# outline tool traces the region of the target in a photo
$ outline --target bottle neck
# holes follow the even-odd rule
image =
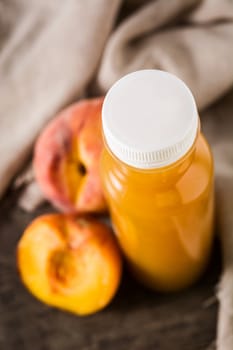
[[[109,169],[108,168],[109,175],[114,179],[115,183],[117,179],[119,182],[126,181],[130,185],[134,186],[141,185],[145,186],[154,187],[158,186],[160,187],[167,186],[177,181],[187,170],[192,163],[195,155],[197,141],[200,135],[200,130],[198,130],[196,138],[192,146],[188,151],[182,158],[171,164],[167,166],[159,168],[147,169],[141,169],[135,168],[124,163],[115,156],[111,151],[107,145],[105,145],[108,159]]]

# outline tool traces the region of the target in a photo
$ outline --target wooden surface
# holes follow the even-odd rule
[[[0,206],[0,350],[7,350],[116,350],[205,350],[214,349],[216,326],[217,303],[214,297],[216,285],[220,271],[220,257],[218,243],[216,243],[211,263],[207,271],[199,283],[187,291],[173,295],[160,295],[145,289],[134,281],[126,272],[119,291],[111,305],[101,312],[92,316],[82,318],[50,308],[42,304],[29,294],[21,283],[16,269],[15,252],[17,242],[27,224],[40,213],[51,211],[50,206],[45,206],[32,214],[27,214],[15,206],[15,194],[8,193]]]

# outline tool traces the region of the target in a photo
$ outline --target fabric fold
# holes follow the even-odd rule
[[[194,94],[199,108],[206,107],[226,92],[233,85],[233,68],[232,64],[233,46],[229,43],[233,42],[233,23],[232,8],[227,1],[221,1],[221,10],[218,2],[208,0],[207,2],[191,1],[172,1],[168,4],[163,1],[154,1],[134,13],[121,24],[110,37],[104,52],[96,83],[102,91],[106,91],[114,82],[122,76],[135,70],[149,68],[154,68],[166,70],[177,75],[186,82]]]
[[[1,137],[0,152],[1,163],[0,168],[0,194],[1,196],[14,175],[23,165],[31,150],[35,138],[40,130],[45,124],[58,110],[83,94],[97,68],[105,42],[114,23],[118,8],[121,0],[93,0],[81,1],[71,0],[67,2],[25,1],[10,0],[5,3],[1,2],[1,18],[7,13],[6,19],[0,22],[0,31],[5,34],[1,43],[0,63],[1,98],[0,107],[0,133]]]
[[[215,163],[216,187],[216,216],[217,230],[221,243],[223,262],[223,270],[217,292],[219,303],[217,331],[217,350],[231,350],[233,338],[233,217],[232,213],[233,207],[232,203],[233,193],[233,142],[232,138],[233,132],[233,120],[232,116],[233,106],[233,89],[229,94],[216,105],[208,109],[203,115],[202,123],[204,130],[212,147]]]

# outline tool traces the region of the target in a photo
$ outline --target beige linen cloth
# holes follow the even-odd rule
[[[207,107],[233,87],[233,0],[156,0],[152,1],[90,0],[70,0],[66,1],[52,0],[0,0],[0,187],[1,196],[13,178],[24,165],[30,155],[34,141],[38,133],[50,118],[64,106],[84,95],[105,93],[112,83],[128,72],[144,68],[159,68],[175,73],[189,85],[195,96],[199,109]],[[217,180],[217,205],[224,258],[224,270],[219,289],[220,308],[218,325],[217,346],[219,350],[233,350],[233,344],[233,168],[233,114],[223,108],[213,115],[210,108],[202,120],[215,154]],[[15,182],[18,186],[25,180],[30,182],[21,200],[23,206],[30,210],[42,198],[29,172]],[[228,96],[228,106],[233,94]]]

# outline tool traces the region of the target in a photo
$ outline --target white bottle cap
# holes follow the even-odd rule
[[[161,167],[168,165],[176,161],[187,153],[193,144],[197,135],[198,123],[198,114],[196,105],[192,93],[182,80],[171,74],[160,70],[142,70],[128,74],[115,83],[111,88],[107,94],[104,101],[102,113],[102,120],[103,130],[106,142],[113,154],[123,162],[134,167],[144,169],[149,169]]]

